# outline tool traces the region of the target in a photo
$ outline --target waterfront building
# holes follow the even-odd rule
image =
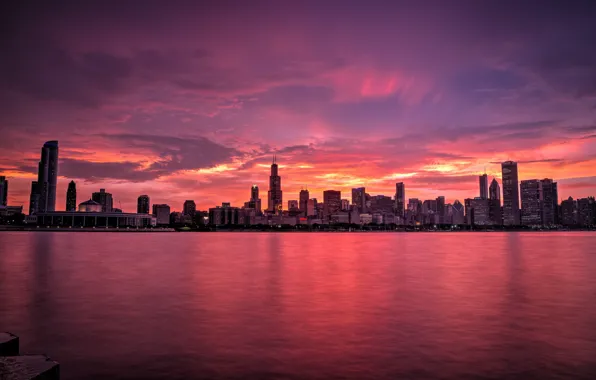
[[[518,168],[516,162],[510,161],[506,161],[501,164],[502,168],[503,205],[503,219],[504,225],[513,225],[515,226],[520,225],[519,194]]]
[[[365,187],[362,187],[358,188],[353,188],[352,191],[352,204],[356,206],[356,207],[360,213],[364,213],[367,212],[366,203],[366,196]]]
[[[5,176],[0,176],[0,206],[7,206],[8,192],[8,181]]]
[[[150,212],[150,199],[148,195],[140,195],[137,200],[137,213],[144,214],[149,214]]]
[[[183,205],[183,214],[188,216],[193,220],[195,216],[196,212],[196,205],[194,201],[195,200],[186,200]]]
[[[364,225],[371,224],[373,220],[372,215],[368,213],[363,213],[359,215],[360,222],[361,225]]]
[[[577,202],[570,196],[568,199],[561,202],[561,222],[563,225],[570,226],[577,225],[578,223]]]
[[[340,211],[341,209],[341,192],[334,190],[327,190],[323,192],[324,206],[324,215],[327,217]]]
[[[543,201],[542,202],[542,225],[549,226],[558,224],[558,190],[557,183],[550,179],[543,179],[541,181]]]
[[[299,194],[299,208],[301,212],[301,215],[306,216],[308,216],[308,202],[310,198],[309,197],[309,191],[306,189],[302,189]]]
[[[312,217],[317,216],[317,199],[315,198],[311,199],[310,198],[307,202],[307,212],[306,216],[308,217]]]
[[[542,225],[542,205],[543,201],[542,182],[538,180],[523,180],[520,185],[521,199],[521,221],[522,225]]]
[[[68,211],[75,211],[77,207],[76,203],[77,195],[76,190],[76,186],[75,182],[71,180],[71,181],[68,186],[66,196],[66,206],[65,210]]]
[[[346,199],[342,199],[341,202],[341,211],[349,211],[350,209],[350,200]]]
[[[102,205],[97,202],[90,199],[90,200],[80,203],[78,207],[78,211],[81,212],[93,212],[97,213],[103,211],[102,206]],[[72,210],[68,210],[66,211],[70,211]]]
[[[443,196],[438,196],[436,199],[436,213],[438,217],[438,220],[437,224],[441,224],[445,223],[445,197]]]
[[[148,214],[120,213],[98,211],[90,211],[91,204],[83,208],[88,211],[38,212],[35,216],[35,222],[40,226],[68,228],[144,228],[156,226],[156,218]],[[91,200],[89,202],[94,202],[101,210],[101,205]],[[81,211],[81,205],[87,202],[83,202],[79,207]]]
[[[227,225],[239,225],[240,208],[230,206],[230,203],[223,202],[222,206],[218,206],[214,208],[209,208],[209,220],[210,224],[218,226]]]
[[[271,213],[281,213],[283,207],[282,202],[281,178],[278,172],[278,166],[276,162],[276,156],[274,156],[273,161],[271,167],[271,171],[269,184],[268,199],[268,211]]]
[[[490,214],[489,199],[485,198],[477,197],[472,199],[465,199],[465,205],[466,223],[469,225],[488,225],[492,224],[489,216]]]
[[[92,193],[92,200],[100,204],[101,204],[103,213],[104,212],[112,212],[113,206],[113,199],[112,194],[105,191],[105,189],[101,189],[99,190],[101,191]]]
[[[408,201],[408,205],[407,210],[413,215],[417,215],[422,213],[422,204],[418,198],[410,198]]]
[[[455,200],[451,208],[452,215],[451,216],[451,223],[454,225],[461,225],[465,224],[466,219],[465,218],[465,211],[464,207],[459,200]]]
[[[260,215],[262,212],[261,200],[259,197],[259,189],[257,185],[253,184],[251,188],[251,196],[249,202],[245,203],[245,208],[247,208],[254,209],[257,215]]]
[[[152,215],[156,217],[156,224],[159,225],[163,226],[165,225],[169,225],[170,221],[170,206],[166,204],[154,204],[152,208]]]
[[[30,196],[30,208],[29,213],[33,214],[37,212],[55,211],[56,191],[58,172],[58,141],[49,141],[43,144],[41,151],[41,158],[38,164],[38,178],[35,185],[32,184],[32,192]]]
[[[424,200],[422,204],[422,214],[427,215],[431,213],[436,213],[437,209],[437,201],[435,200]]]
[[[502,225],[501,207],[500,200],[500,187],[498,183],[494,177],[489,188],[489,217],[491,224],[496,225]]]
[[[479,197],[482,199],[488,199],[488,179],[487,174],[482,174],[484,175],[479,176],[479,187],[480,193]]]
[[[395,204],[395,211],[397,215],[402,217],[404,216],[405,206],[406,204],[405,199],[405,186],[403,182],[398,182],[400,183],[396,183]]]
[[[594,197],[589,197],[587,198],[582,198],[577,200],[577,221],[579,225],[584,226],[591,226],[595,224],[595,205],[596,203]]]
[[[377,195],[371,197],[370,209],[369,211],[373,213],[394,213],[394,201],[391,197],[383,195]]]

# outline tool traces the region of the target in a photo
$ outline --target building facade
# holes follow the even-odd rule
[[[395,211],[397,216],[403,217],[404,215],[405,207],[406,203],[405,192],[405,186],[403,182],[398,182],[400,183],[396,183],[395,204]]]
[[[557,183],[550,179],[543,179],[541,181],[543,201],[542,204],[542,225],[549,226],[558,224],[558,190]]]
[[[0,205],[3,206],[7,206],[8,203],[7,198],[8,200],[8,181],[5,176],[0,176]]]
[[[231,225],[238,225],[239,223],[240,209],[236,207],[232,207],[229,203],[222,203],[222,207],[218,206],[214,208],[209,208],[209,223],[216,226]]]
[[[326,217],[327,217],[340,211],[341,209],[341,192],[334,190],[327,190],[323,192],[324,203],[324,213]]]
[[[92,200],[102,205],[102,211],[105,212],[112,212],[113,208],[113,199],[112,194],[105,191],[105,189],[101,189],[99,190],[101,191],[92,193]]]
[[[479,197],[482,199],[488,199],[488,179],[487,174],[482,174],[484,175],[479,176],[479,190],[480,192]]]
[[[169,225],[170,221],[170,206],[166,204],[154,204],[152,209],[153,213],[152,213],[154,217],[155,215],[156,220],[156,224],[162,226]]]
[[[363,213],[367,212],[366,207],[366,192],[364,187],[359,187],[361,188],[353,188],[352,191],[352,204],[356,206],[357,210],[361,213]]]
[[[66,205],[65,210],[68,211],[76,211],[77,205],[77,201],[76,184],[72,179],[68,186],[66,196]]]
[[[72,228],[144,228],[156,226],[156,220],[153,216],[146,214],[123,213],[103,212],[94,212],[90,211],[86,212],[68,211],[63,212],[54,212],[36,213],[36,219],[37,225],[42,226]]]
[[[148,195],[140,195],[137,200],[137,213],[142,214],[149,214],[150,212],[150,199]]]
[[[496,225],[501,225],[502,223],[501,211],[500,192],[500,187],[498,183],[494,177],[489,188],[489,217],[491,224]]]
[[[521,182],[520,188],[521,194],[521,221],[522,225],[542,225],[542,206],[543,202],[542,183],[538,180],[525,180]]]
[[[35,185],[32,182],[32,192],[30,196],[30,208],[29,213],[34,214],[38,212],[48,212],[55,211],[57,181],[58,173],[58,141],[49,141],[43,144],[41,151],[41,158],[38,164],[38,178]]]
[[[510,161],[506,161],[501,164],[502,168],[503,205],[503,224],[509,226],[515,226],[520,225],[519,194],[518,168],[516,162]]]
[[[299,194],[299,208],[302,216],[306,216],[308,215],[307,210],[309,198],[309,191],[306,189],[302,189]]]
[[[183,214],[191,217],[191,219],[194,219],[196,212],[196,205],[194,201],[195,200],[186,200],[183,205]]]

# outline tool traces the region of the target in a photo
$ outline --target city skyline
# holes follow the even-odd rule
[[[426,199],[439,192],[450,202],[477,194],[477,176],[485,172],[500,179],[500,163],[510,160],[520,164],[519,179],[556,178],[560,198],[589,196],[596,185],[596,145],[593,30],[596,8],[591,1],[578,1],[571,7],[561,3],[547,2],[538,7],[524,2],[453,2],[448,6],[411,3],[396,2],[377,7],[346,1],[337,7],[305,1],[294,4],[227,4],[168,6],[121,4],[75,4],[58,2],[37,5],[34,18],[28,6],[16,3],[4,12],[9,38],[0,44],[1,64],[0,173],[10,179],[9,204],[28,204],[31,182],[36,175],[40,143],[52,139],[60,141],[61,168],[57,191],[57,208],[64,208],[67,183],[74,179],[81,200],[102,187],[115,194],[124,209],[134,210],[140,193],[180,210],[185,199],[194,199],[200,209],[226,201],[241,205],[247,200],[246,188],[256,183],[262,191],[262,208],[266,208],[270,155],[277,154],[283,174],[283,200],[306,185],[318,199],[327,188],[345,191],[364,186],[370,194],[394,194],[395,182],[407,182],[408,196]]]

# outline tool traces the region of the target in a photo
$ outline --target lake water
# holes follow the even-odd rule
[[[22,353],[45,353],[60,362],[62,379],[202,379],[315,379],[420,378],[463,379],[595,378],[596,374],[596,233],[583,232],[521,233],[100,233],[2,232],[0,236],[0,329],[20,335]]]

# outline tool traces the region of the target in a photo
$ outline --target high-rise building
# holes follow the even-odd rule
[[[76,211],[77,207],[77,205],[76,198],[77,200],[76,186],[75,182],[71,180],[71,182],[69,183],[66,195],[66,206],[65,210],[68,211]]]
[[[255,215],[261,215],[261,200],[259,197],[259,189],[258,187],[255,183],[251,188],[251,197],[249,201],[245,203],[245,208],[255,209]]]
[[[550,179],[544,179],[539,182],[541,182],[543,198],[542,207],[542,224],[546,226],[558,224],[558,194],[557,183]]]
[[[40,193],[38,183],[37,181],[32,181],[31,185],[31,189],[29,205],[29,215],[36,214],[39,210]]]
[[[395,204],[396,215],[403,217],[406,203],[405,200],[405,186],[403,182],[398,182],[400,183],[396,183]]]
[[[488,199],[484,199],[480,197],[477,197],[473,199],[465,199],[465,209],[466,223],[469,225],[487,225],[492,224],[488,214],[490,214],[489,201]]]
[[[482,174],[484,175],[479,176],[479,185],[480,195],[479,195],[481,199],[488,199],[488,179],[487,174]]]
[[[500,187],[498,183],[494,177],[489,188],[489,217],[491,224],[496,225],[501,225],[502,223],[501,211],[500,196]]]
[[[579,225],[584,226],[591,226],[595,224],[594,219],[595,215],[594,214],[594,205],[596,201],[594,197],[589,197],[585,198],[577,199],[577,220]]]
[[[578,224],[578,220],[577,205],[576,201],[570,196],[568,199],[561,202],[561,223],[564,225],[570,226]]]
[[[288,203],[288,210],[293,210],[291,211],[299,210],[299,202],[296,200],[289,200]]]
[[[349,211],[350,209],[350,204],[351,204],[350,200],[346,199],[342,199],[341,202],[341,211]]]
[[[422,212],[422,202],[417,198],[411,198],[409,199],[408,200],[408,205],[407,209],[414,215],[418,214]]]
[[[394,201],[391,197],[383,195],[377,195],[371,197],[370,213],[374,213],[393,214],[394,212]]]
[[[436,199],[437,210],[436,211],[439,217],[439,223],[441,224],[445,223],[445,197],[443,196],[438,196]]]
[[[7,206],[8,188],[8,181],[5,176],[0,176],[0,205]]]
[[[113,208],[113,201],[112,194],[105,191],[105,189],[101,189],[99,190],[101,191],[92,193],[92,200],[102,205],[102,212],[112,212]]]
[[[272,213],[281,213],[283,205],[282,201],[281,178],[278,173],[278,166],[276,162],[276,158],[274,155],[273,160],[271,167],[271,172],[269,185],[268,198],[268,211]]]
[[[307,203],[307,208],[306,215],[309,216],[316,216],[317,214],[317,207],[318,209],[317,199],[315,198],[311,199],[309,199]]]
[[[154,204],[152,210],[153,208],[153,214],[156,218],[156,224],[162,226],[171,224],[170,223],[170,206],[166,204]]]
[[[149,214],[150,210],[150,199],[148,195],[140,195],[137,200],[137,213],[142,214]]]
[[[324,204],[324,213],[326,217],[327,217],[340,211],[341,209],[341,192],[333,190],[327,190],[323,192]]]
[[[460,225],[465,224],[465,215],[464,211],[465,211],[464,207],[459,200],[455,200],[451,208],[452,212],[451,218],[452,220],[452,224],[456,225]]]
[[[366,207],[366,194],[364,186],[359,188],[353,188],[352,191],[352,204],[356,206],[357,210],[361,213],[363,213],[367,212]]]
[[[523,180],[520,185],[521,199],[521,223],[524,225],[542,225],[542,206],[543,200],[542,183],[538,180]]]
[[[308,216],[307,212],[309,197],[309,191],[306,189],[302,189],[299,194],[299,208],[303,216]]]
[[[39,195],[36,204],[37,209],[32,212],[50,212],[55,211],[56,193],[58,170],[58,155],[59,151],[58,146],[58,141],[49,141],[43,144],[41,151],[41,159],[38,166],[38,177],[36,189]]]
[[[503,219],[504,225],[520,225],[519,198],[519,193],[518,170],[517,163],[512,161],[502,162],[502,176],[503,198]]]
[[[186,200],[183,205],[183,214],[192,217],[190,218],[194,218],[196,211],[196,205],[194,201],[195,200]]]

